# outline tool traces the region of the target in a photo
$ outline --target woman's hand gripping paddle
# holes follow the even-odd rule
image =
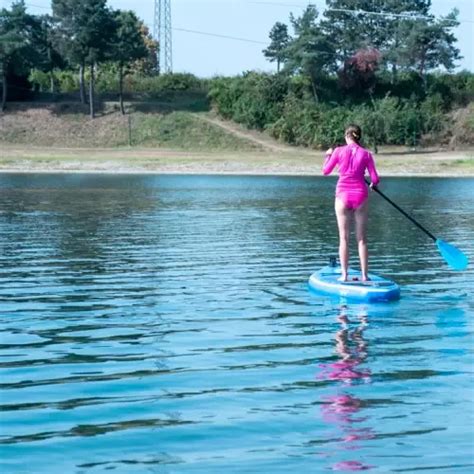
[[[420,229],[424,232],[435,242],[438,249],[445,261],[455,270],[465,270],[468,265],[468,259],[466,255],[456,247],[442,240],[437,238],[412,217],[402,209],[384,194],[375,186],[371,186],[374,191],[376,192],[406,217]],[[370,184],[367,178],[365,183]]]

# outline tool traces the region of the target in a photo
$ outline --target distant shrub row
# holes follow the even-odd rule
[[[173,74],[165,74],[153,76],[127,75],[124,79],[124,92],[131,94],[139,94],[152,98],[160,96],[165,93],[172,91],[202,91],[207,93],[208,81],[200,79],[193,75],[188,73],[177,73]],[[67,93],[79,91],[79,78],[77,72],[65,70],[55,70],[52,74],[43,72],[38,70],[33,70],[30,75],[29,80],[35,85],[38,90],[45,92],[51,90],[51,80],[54,84],[53,89],[59,93]],[[100,93],[105,93],[118,92],[119,89],[118,78],[114,65],[109,66],[104,66],[99,69],[96,80],[96,90]],[[89,71],[86,69],[85,78],[87,82],[89,79]]]
[[[367,104],[348,106],[330,106],[326,104],[319,104],[299,99],[290,94],[285,100],[280,118],[267,127],[271,135],[280,140],[292,144],[318,148],[323,148],[341,143],[345,126],[350,123],[358,123],[364,131],[366,142],[376,149],[378,145],[385,144],[415,146],[422,136],[426,134],[439,134],[443,129],[445,118],[440,97],[435,96],[420,103],[403,99],[389,97],[374,100]]]
[[[423,136],[429,135],[434,136],[444,133],[450,124],[447,114],[474,101],[474,73],[462,72],[455,74],[430,74],[424,82],[414,73],[401,75],[395,84],[381,76],[371,93],[355,93],[342,89],[336,77],[328,77],[321,81],[316,95],[308,79],[301,75],[271,74],[250,72],[240,76],[200,79],[191,74],[167,74],[149,77],[131,75],[125,76],[124,93],[156,100],[174,92],[198,92],[208,96],[215,110],[226,119],[233,120],[250,128],[267,131],[278,140],[292,144],[318,148],[331,146],[341,141],[344,128],[348,123],[355,122],[363,127],[367,143],[374,147],[385,144],[414,146],[419,143]],[[49,90],[53,79],[57,92],[76,92],[79,87],[76,73],[65,71],[55,71],[53,76],[34,70],[29,78],[41,90]],[[111,67],[102,67],[98,74],[96,83],[97,91],[109,94],[118,90],[116,71]]]
[[[441,134],[447,125],[447,113],[457,107],[465,106],[474,100],[474,75],[470,73],[461,73],[454,75],[431,75],[425,85],[420,85],[415,75],[405,76],[391,90],[383,84],[369,96],[355,97],[335,89],[336,84],[327,82],[324,89],[320,90],[316,101],[309,86],[301,76],[270,75],[252,72],[236,78],[218,78],[211,81],[209,95],[216,110],[224,117],[241,123],[248,127],[269,131],[272,136],[287,143],[317,148],[332,146],[342,140],[344,127],[349,123],[359,123],[365,131],[366,140],[375,149],[382,144],[404,145],[415,146],[425,134]],[[396,97],[394,93],[401,84],[405,86]]]

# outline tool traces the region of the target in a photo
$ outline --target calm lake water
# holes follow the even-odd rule
[[[308,292],[307,277],[337,252],[337,234],[333,210],[334,178],[167,176],[107,176],[79,175],[0,175],[0,470],[7,474],[120,473],[189,473],[346,472],[351,471],[465,473],[474,471],[474,330],[473,263],[465,273],[449,271],[432,241],[374,193],[371,197],[370,245],[371,271],[395,279],[402,287],[402,300],[392,304],[352,305]],[[474,179],[384,179],[381,189],[436,234],[474,258]]]

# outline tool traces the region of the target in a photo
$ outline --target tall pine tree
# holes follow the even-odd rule
[[[457,10],[453,10],[449,15],[438,19],[415,20],[410,24],[405,25],[404,35],[405,39],[399,53],[400,62],[403,67],[416,71],[426,86],[426,73],[431,70],[442,67],[449,71],[453,69],[457,60],[461,59],[460,50],[454,46],[457,40],[451,29],[459,25],[457,18],[458,14]]]
[[[269,37],[271,41],[270,45],[265,49],[263,50],[264,56],[268,58],[270,62],[277,62],[277,72],[280,72],[280,68],[285,59],[286,49],[291,39],[288,33],[288,29],[287,25],[277,21],[270,32]]]
[[[299,72],[309,78],[315,100],[318,100],[318,85],[323,76],[334,70],[334,60],[335,52],[333,46],[316,21],[318,16],[317,10],[313,5],[309,5],[305,10],[301,17],[295,17],[291,14],[290,19],[294,29],[294,37],[289,43],[285,53],[286,57],[286,61],[285,68],[291,72]]]

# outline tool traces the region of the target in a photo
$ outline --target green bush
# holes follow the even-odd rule
[[[79,91],[79,76],[77,72],[68,70],[62,71],[55,71],[55,77],[57,81],[58,85],[58,90],[65,93]],[[88,74],[86,77],[88,78]]]
[[[362,127],[366,144],[376,150],[378,146],[384,144],[413,146],[417,144],[423,134],[437,132],[442,129],[444,119],[439,98],[434,97],[424,102],[419,103],[413,100],[401,100],[390,97],[372,101],[372,103],[350,107],[340,106],[330,106],[326,104],[318,104],[313,101],[299,99],[293,95],[289,95],[286,99],[281,117],[267,127],[271,135],[276,139],[296,145],[301,145],[320,149],[341,144],[343,140],[344,128],[351,123],[357,123]]]
[[[474,101],[474,74],[468,71],[462,71],[455,74],[433,74],[428,77],[428,97],[435,95],[440,95],[443,100],[443,107],[445,111],[451,110],[455,107],[462,107],[467,106],[470,102]]]
[[[95,81],[95,90],[100,93],[109,93],[118,92],[119,88],[118,68],[117,65],[110,63],[102,64],[97,69]],[[89,71],[87,68],[87,78],[89,78]]]
[[[281,141],[294,145],[298,145],[311,146],[315,133],[315,125],[317,122],[317,114],[315,109],[311,103],[299,99],[292,94],[286,98],[281,117],[274,123],[267,127],[273,137]]]
[[[439,133],[444,128],[446,119],[444,100],[440,94],[436,94],[427,97],[426,100],[421,103],[419,109],[420,115],[423,119],[422,128],[422,133]]]
[[[251,72],[234,78],[216,78],[211,81],[209,92],[209,97],[214,107],[223,117],[234,120],[250,128],[263,129],[269,124],[274,123],[282,113],[284,100],[288,90],[288,80],[286,76]]]
[[[126,92],[143,94],[151,98],[159,98],[165,93],[172,91],[188,91],[205,90],[205,83],[192,74],[178,73],[176,74],[165,74],[157,76],[145,77],[137,75],[133,75],[127,76],[126,85]]]
[[[325,148],[340,144],[343,139],[344,129],[350,120],[350,110],[342,106],[334,107],[308,100],[299,99],[294,94],[290,94],[285,101],[283,112],[281,116],[275,123],[270,125],[268,129],[271,135],[278,140],[285,141],[291,144],[317,148]]]
[[[37,69],[32,69],[28,78],[29,81],[42,92],[50,90],[51,79],[51,75]]]
[[[216,77],[211,80],[208,96],[215,110],[226,119],[232,119],[233,115],[234,105],[242,94],[241,85],[242,79],[239,77],[232,78],[220,77]]]
[[[267,124],[276,121],[282,112],[284,98],[287,92],[287,85],[281,76],[272,76],[268,74],[250,73],[244,77],[241,86],[240,95],[234,105],[232,118],[236,121],[250,128],[260,129],[264,129]]]
[[[52,75],[55,92],[63,93],[74,92],[79,89],[79,78],[76,72],[68,70],[53,70]],[[29,81],[34,85],[42,92],[51,92],[51,73],[44,72],[36,69],[32,69],[29,76]]]

